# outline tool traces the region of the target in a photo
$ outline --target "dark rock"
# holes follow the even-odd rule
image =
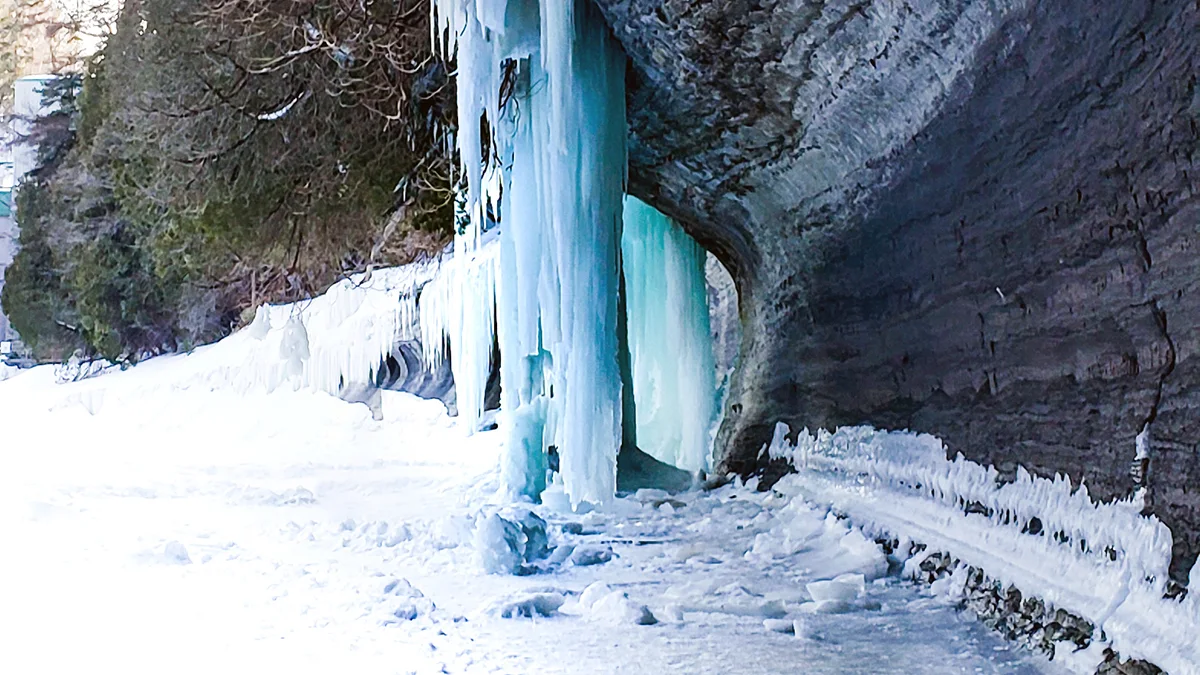
[[[618,455],[617,468],[617,488],[619,493],[632,493],[640,489],[649,488],[661,489],[673,492],[683,491],[691,487],[694,481],[690,473],[660,461],[637,448],[623,448]]]
[[[414,340],[399,341],[391,353],[382,363],[376,373],[375,386],[381,389],[407,392],[423,398],[440,400],[447,405],[452,414],[456,414],[454,383],[449,361],[443,361],[439,366],[431,368],[424,361],[421,344]]]
[[[951,450],[1012,475],[1018,465],[1045,477],[1062,471],[1104,500],[1131,493],[1135,436],[1151,421],[1152,458],[1146,471],[1152,509],[1175,534],[1172,578],[1182,584],[1200,547],[1200,232],[1200,89],[1200,9],[1193,0],[1155,2],[920,0],[898,4],[764,0],[712,3],[671,0],[596,0],[630,59],[630,191],[678,220],[730,270],[737,284],[743,336],[718,441],[720,469],[752,474],[778,420],[798,429],[864,423],[936,433]]]
[[[1024,595],[1017,587],[1008,587],[988,577],[983,570],[975,567],[967,567],[960,607],[970,610],[986,626],[1024,647],[1053,656],[1063,642],[1072,643],[1079,649],[1089,647],[1094,629],[1091,623],[1064,610],[1049,606],[1042,599]],[[923,559],[919,566],[922,573],[915,580],[929,584],[951,573],[961,565],[960,561],[945,553],[933,553]]]
[[[1162,675],[1164,671],[1145,661],[1131,660],[1122,661],[1119,656],[1110,650],[1106,654],[1105,660],[1097,671],[1097,675]]]

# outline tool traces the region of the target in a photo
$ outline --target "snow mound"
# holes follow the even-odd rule
[[[565,596],[557,591],[549,590],[547,591],[526,591],[503,597],[494,601],[484,609],[484,614],[500,618],[513,619],[524,618],[550,617],[557,614],[559,609],[565,602]]]
[[[585,612],[587,619],[615,624],[654,625],[659,622],[647,606],[634,602],[625,592],[613,589],[603,582],[596,582],[587,587],[580,596],[579,605]]]
[[[430,616],[435,608],[434,603],[405,579],[401,578],[393,578],[386,582],[383,589],[383,600],[388,609],[388,617],[380,622],[384,625],[389,625],[400,622],[412,621],[424,616]]]

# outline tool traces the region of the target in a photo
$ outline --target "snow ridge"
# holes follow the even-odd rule
[[[1000,484],[997,471],[958,457],[947,461],[945,446],[933,436],[903,432],[885,432],[866,427],[843,428],[834,433],[801,431],[795,443],[789,442],[787,425],[778,424],[772,442],[763,449],[773,459],[789,461],[798,471],[782,479],[782,489],[795,488],[807,497],[845,513],[872,534],[893,534],[949,553],[1004,582],[1095,623],[1097,641],[1108,641],[1121,655],[1149,661],[1176,675],[1200,675],[1200,593],[1181,601],[1164,599],[1171,548],[1170,531],[1157,519],[1140,515],[1135,502],[1095,503],[1084,486],[1074,489],[1066,478],[1044,479],[1019,469],[1015,482]],[[1200,587],[1200,562],[1192,572],[1192,587]]]

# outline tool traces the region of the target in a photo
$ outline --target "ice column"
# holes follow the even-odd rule
[[[715,413],[715,371],[705,277],[706,252],[677,223],[634,197],[626,198],[622,244],[628,323],[628,337],[632,366],[638,447],[661,461],[692,471],[710,468],[709,430]]]
[[[544,478],[544,451],[550,445],[557,446],[565,489],[573,502],[606,502],[615,492],[617,455],[621,437],[621,380],[617,360],[617,308],[625,160],[625,58],[593,6],[585,0],[434,0],[435,26],[447,51],[456,50],[458,69],[459,154],[467,180],[471,226],[460,237],[464,251],[476,245],[489,206],[502,209],[498,321],[505,409],[510,435],[504,467],[505,481],[513,490],[534,496]],[[488,125],[491,142],[485,164],[480,119]],[[513,99],[502,103],[499,93],[515,83]],[[451,358],[482,362],[478,356],[454,354]],[[463,340],[464,349],[482,341]],[[502,172],[490,180],[488,170]]]

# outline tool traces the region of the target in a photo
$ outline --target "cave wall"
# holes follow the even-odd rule
[[[1176,536],[1172,575],[1182,583],[1200,545],[1200,184],[1196,164],[1200,133],[1200,4],[1194,0],[1025,2],[744,0],[596,0],[630,57],[630,191],[677,219],[732,271],[738,287],[744,341],[717,444],[725,469],[759,471],[758,454],[777,420],[797,428],[862,423],[936,433],[956,452],[1011,474],[1019,464],[1040,475],[1068,474],[1100,499],[1126,498],[1139,484],[1134,472],[1135,437],[1150,422],[1149,507]]]

